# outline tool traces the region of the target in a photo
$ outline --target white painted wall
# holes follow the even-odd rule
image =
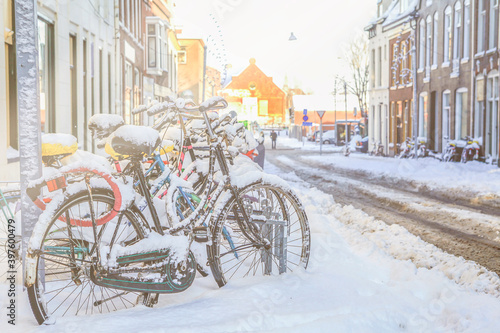
[[[95,77],[94,94],[94,107],[95,113],[109,113],[109,99],[114,110],[114,96],[108,96],[108,66],[111,65],[112,95],[114,95],[114,73],[113,64],[108,64],[108,53],[111,53],[111,61],[115,60],[114,35],[113,0],[72,1],[68,0],[38,0],[38,14],[51,21],[54,25],[55,103],[56,125],[56,132],[71,133],[71,87],[69,37],[70,33],[77,36],[77,77],[78,135],[79,141],[83,140],[84,131],[87,131],[87,119],[83,119],[83,59],[82,48],[83,40],[87,39],[87,67],[89,72],[87,86],[87,103],[89,110],[87,118],[91,116],[91,104],[92,98],[90,81],[91,61],[91,43],[94,42],[94,73]],[[0,180],[11,180],[19,178],[19,163],[7,164],[6,154],[7,146],[7,134],[6,125],[7,115],[5,89],[0,89]],[[0,87],[5,87],[5,56],[4,35],[0,32]],[[103,72],[102,89],[99,85],[99,49],[103,50]],[[0,0],[0,8],[3,12],[0,16],[0,31],[4,31],[3,9],[5,0]],[[103,107],[101,111],[99,95],[103,94]],[[91,139],[88,134],[89,145]]]

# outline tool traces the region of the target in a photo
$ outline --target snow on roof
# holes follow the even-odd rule
[[[383,15],[387,17],[383,23],[383,26],[386,26],[397,21],[402,18],[407,16],[414,11],[415,11],[419,4],[419,0],[408,0],[409,3],[407,8],[404,11],[400,12],[400,6],[398,6],[401,0],[394,0],[391,4],[385,14]]]
[[[341,94],[337,94],[336,103],[335,102],[335,95],[296,95],[292,97],[294,109],[296,111],[300,111],[305,109],[315,111],[345,111],[345,95]],[[356,96],[348,93],[347,98],[347,111],[353,111],[354,107],[359,108]]]

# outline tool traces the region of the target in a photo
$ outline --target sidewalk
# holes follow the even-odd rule
[[[500,198],[500,170],[497,166],[474,161],[466,163],[442,162],[433,158],[415,159],[400,159],[388,157],[377,157],[366,154],[353,153],[347,158],[340,154],[334,154],[301,156],[302,159],[314,160],[318,163],[334,166],[340,168],[352,170],[360,170],[378,176],[390,177],[413,181],[426,186],[431,190],[437,188],[441,189],[445,188],[456,191],[472,190],[483,196],[492,196]],[[319,145],[307,141],[302,148],[302,143],[294,139],[282,138],[278,145],[319,152]],[[325,152],[333,151],[342,147],[334,147],[325,149],[325,144],[323,148]]]

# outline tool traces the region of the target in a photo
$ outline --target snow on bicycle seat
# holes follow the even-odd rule
[[[148,155],[152,154],[161,141],[160,136],[158,131],[150,127],[131,125],[124,125],[117,129],[113,134],[111,141],[111,146],[116,153],[123,155],[140,155],[144,154]]]
[[[96,114],[89,118],[88,129],[92,131],[94,135],[98,138],[102,138],[106,137],[113,132],[118,128],[124,124],[124,119],[120,115],[112,114]]]
[[[74,154],[78,150],[77,139],[73,135],[61,133],[51,133],[42,135],[42,157],[57,156],[65,156]]]

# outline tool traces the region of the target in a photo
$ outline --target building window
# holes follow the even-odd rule
[[[168,71],[168,25],[166,21],[164,21],[157,17],[146,17],[147,27],[147,60],[148,65],[147,72],[154,75],[162,75],[163,71]]]
[[[112,113],[112,74],[111,70],[112,68],[111,53],[108,53],[108,62],[107,60],[108,68],[107,66],[108,71],[108,75],[107,79],[108,83],[108,113]]]
[[[428,98],[427,93],[422,93],[419,97],[419,115],[418,119],[419,123],[419,127],[418,134],[419,132],[419,137],[427,137],[428,133],[428,121],[429,117],[428,110],[428,104],[427,106]]]
[[[187,62],[187,55],[185,50],[184,50],[177,52],[178,62],[180,64],[186,64]]]
[[[474,120],[474,136],[477,138],[484,137],[483,125],[484,117],[484,84],[485,80],[483,75],[479,75],[476,79],[475,86],[475,97]]]
[[[481,52],[484,51],[485,43],[485,36],[486,14],[486,10],[485,1],[487,0],[479,0],[478,9],[478,18],[477,39],[477,52]]]
[[[154,24],[149,24],[147,25],[148,37],[148,68],[155,68],[157,67],[157,63],[156,56],[157,58],[156,45],[156,25]]]
[[[379,87],[382,86],[382,49],[380,46],[378,49],[378,59],[377,74],[378,78],[377,79],[377,83]]]
[[[119,18],[120,22],[122,22],[123,24],[124,14],[124,0],[119,0]]]
[[[432,36],[432,18],[428,15],[426,22],[426,26],[427,32],[426,30],[427,35],[426,42],[426,64],[425,62],[426,70],[426,76],[428,76],[428,71],[430,70],[431,56]]]
[[[470,54],[470,26],[471,28],[470,21],[470,0],[466,0],[464,3],[464,31],[463,36],[464,34],[463,49],[463,57],[468,59],[470,57],[469,52]]]
[[[490,0],[489,22],[489,38],[488,47],[489,49],[493,49],[497,46],[498,32],[498,26],[497,22],[498,12],[498,0]]]
[[[443,62],[445,63],[449,63],[450,59],[450,58],[452,39],[451,15],[451,9],[452,8],[448,7],[445,9],[444,24],[444,38],[443,53],[444,51]]]
[[[459,59],[460,57],[460,47],[462,19],[461,12],[461,4],[462,3],[458,2],[455,4],[454,13],[454,28],[453,55],[453,59]]]
[[[400,13],[405,12],[409,5],[409,0],[401,0],[399,1],[400,5]]]
[[[419,51],[420,49],[419,56],[419,69],[423,69],[425,65],[425,54],[426,50],[424,46],[425,44],[426,37],[425,30],[425,20],[422,19],[420,22],[420,27],[419,34],[420,42],[421,40]]]
[[[487,90],[486,95],[487,99],[486,110],[486,119],[485,123],[486,127],[485,138],[485,151],[486,155],[490,155],[494,157],[495,160],[498,155],[498,142],[499,138],[498,127],[498,105],[499,101],[498,72],[494,70],[489,76],[487,80]]]
[[[54,26],[43,19],[39,18],[38,21],[38,36],[39,64],[40,100],[41,122],[41,129],[43,133],[48,133],[56,131],[55,124],[54,89],[54,47],[53,43],[54,39]]]
[[[399,75],[398,70],[397,57],[398,47],[398,43],[394,43],[393,46],[392,69],[391,67],[392,76],[391,83],[391,87],[395,87],[397,82],[397,76]]]
[[[456,91],[455,110],[455,139],[459,139],[464,137],[468,135],[468,119],[469,117],[467,105],[467,88],[461,88]]]
[[[87,88],[88,82],[88,63],[87,44],[87,40],[83,40],[82,45],[82,51],[83,57],[82,61],[83,73],[83,120],[86,124],[88,120],[88,86]],[[84,150],[88,150],[88,131],[84,129],[83,133],[84,145],[83,143]]]
[[[133,68],[132,64],[125,60],[125,84],[124,107],[124,112],[123,116],[126,123],[131,125],[131,112],[133,105]]]
[[[98,112],[103,114],[104,110],[104,106],[103,102],[104,94],[105,90],[103,84],[103,52],[102,48],[99,48],[99,88],[98,86],[99,92],[99,108]]]
[[[438,60],[438,14],[437,11],[434,15],[433,34],[433,57],[432,64],[435,66],[437,66]]]
[[[77,65],[76,67],[77,59],[77,41],[76,36],[70,34],[69,39],[69,55],[70,65],[70,90],[71,98],[70,96],[71,104],[71,131],[72,135],[78,138],[78,120],[77,97]]]
[[[383,5],[382,0],[378,0],[377,7],[377,17],[381,17],[383,13]]]
[[[371,52],[371,68],[370,79],[371,87],[374,88],[375,88],[375,80],[376,66],[375,53],[375,49],[372,49]]]

